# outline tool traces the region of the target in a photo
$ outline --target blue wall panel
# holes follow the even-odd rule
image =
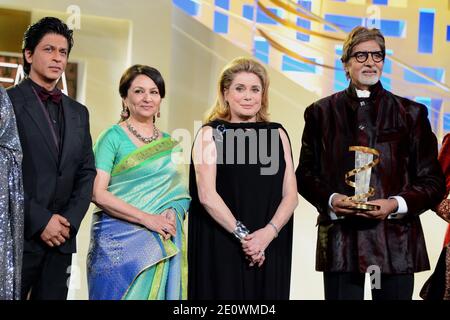
[[[277,25],[278,23],[269,17],[263,12],[258,8],[257,11],[256,21],[259,23]],[[243,5],[243,11],[242,15],[246,18],[250,20],[253,20],[254,8],[254,6],[250,5]],[[275,8],[268,8],[268,10],[275,14],[277,14],[277,9]]]
[[[311,29],[311,21],[307,20],[308,19],[297,18],[297,22],[296,23],[297,25],[306,29]],[[307,10],[311,11],[311,1],[299,0],[297,3]],[[310,40],[310,36],[306,34],[300,33],[298,32],[296,36],[297,39],[302,41],[306,41],[306,42]]]
[[[214,12],[214,24],[213,28],[214,32],[219,33],[228,33],[228,16],[220,12],[216,12],[218,11]]]
[[[440,82],[444,82],[445,80],[445,69],[441,68],[423,67],[413,67],[417,70],[423,73],[431,78],[436,80]],[[433,85],[431,84],[434,84],[410,71],[405,69],[404,72],[404,80],[414,83],[425,84]]]
[[[305,63],[292,58],[288,56],[284,55],[282,61],[282,70],[285,71],[293,71],[311,73],[316,73],[316,66],[311,64]],[[309,58],[310,60],[315,61],[315,59],[313,58]]]
[[[262,62],[268,64],[269,62],[269,45],[267,41],[265,40],[255,40],[254,43],[255,52],[254,53],[254,57],[258,59]]]
[[[423,53],[433,53],[433,47],[434,25],[434,9],[421,9],[419,15],[419,23],[418,46],[418,52]]]
[[[173,4],[181,9],[188,14],[192,16],[196,16],[198,14],[199,10],[199,4],[191,0],[173,0]]]

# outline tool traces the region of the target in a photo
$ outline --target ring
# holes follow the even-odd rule
[[[261,250],[260,252],[261,256],[265,256],[265,254],[264,250]]]

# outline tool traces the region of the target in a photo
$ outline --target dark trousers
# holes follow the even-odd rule
[[[30,300],[66,300],[68,291],[72,254],[64,254],[55,249],[51,249],[41,252],[25,252],[23,257],[21,299],[25,300],[29,297]]]
[[[361,273],[337,272],[323,272],[324,278],[325,300],[364,300],[364,290],[365,274]],[[414,274],[400,274],[394,275],[380,274],[379,288],[372,288],[372,300],[411,300],[414,287]]]

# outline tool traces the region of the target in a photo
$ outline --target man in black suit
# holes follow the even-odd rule
[[[72,253],[76,252],[76,235],[91,200],[94,179],[96,174],[89,125],[89,117],[87,108],[74,100],[61,93],[56,85],[65,69],[70,51],[73,45],[72,31],[58,18],[47,17],[28,27],[24,35],[22,49],[24,61],[24,70],[28,77],[7,91],[14,107],[20,139],[23,151],[23,176],[25,199],[25,237],[22,276],[22,299],[66,299],[68,290]]]

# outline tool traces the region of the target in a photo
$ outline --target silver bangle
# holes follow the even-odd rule
[[[275,238],[278,237],[279,231],[278,227],[271,221],[267,224],[271,226],[272,226],[275,232]]]
[[[242,240],[249,234],[249,230],[247,229],[243,223],[237,220],[235,230],[234,228],[233,233],[237,239]]]

